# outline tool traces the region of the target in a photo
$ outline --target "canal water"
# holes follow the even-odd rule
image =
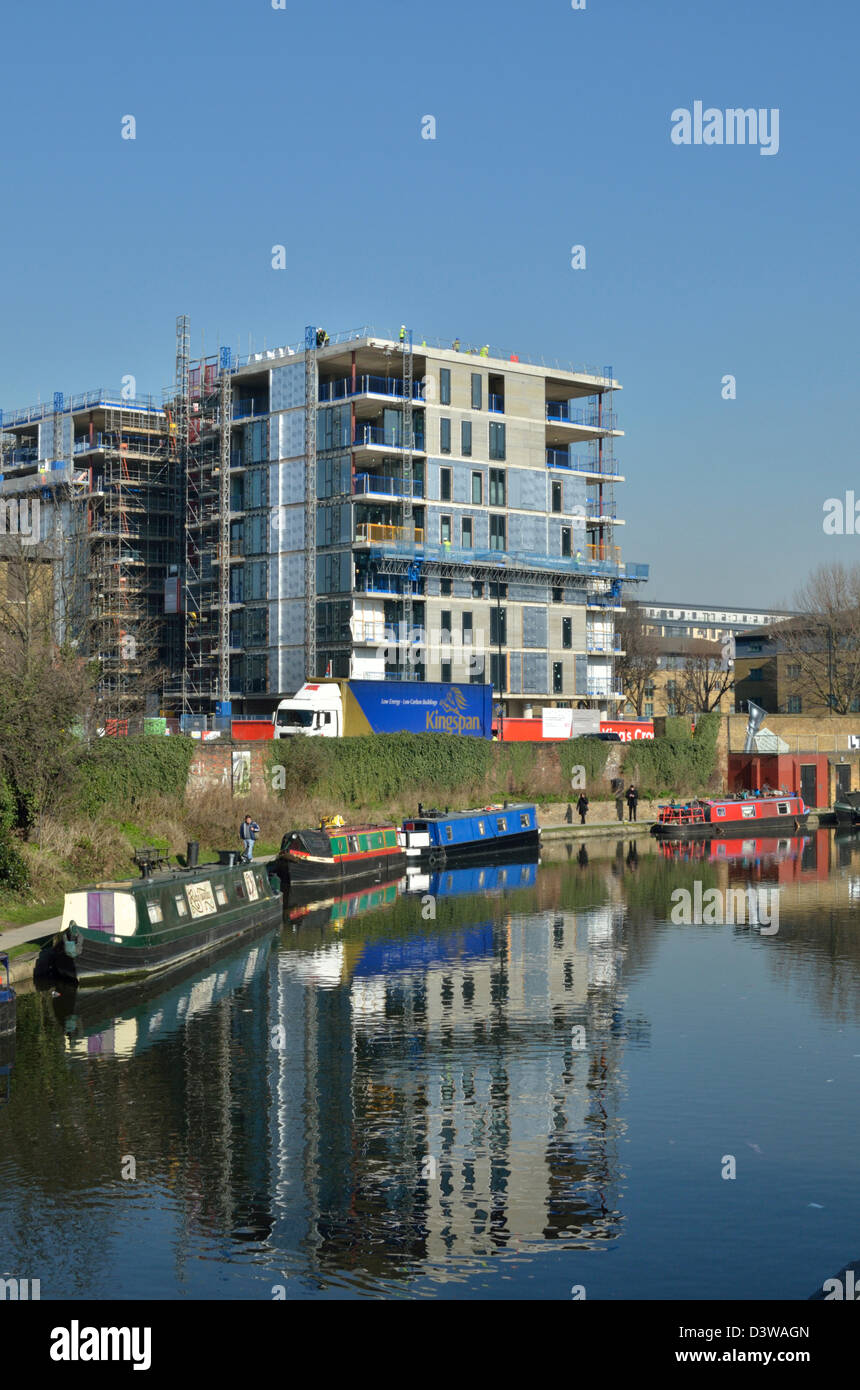
[[[42,1299],[312,1298],[806,1299],[860,1254],[860,839],[822,830],[801,838],[661,847],[646,838],[545,847],[542,862],[456,870],[330,900],[290,902],[283,927],[155,986],[68,997],[49,992],[19,996],[15,1044],[0,1042],[0,1275],[39,1280]]]

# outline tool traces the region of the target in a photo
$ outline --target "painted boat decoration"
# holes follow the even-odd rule
[[[339,883],[362,878],[396,879],[405,870],[406,854],[399,844],[396,827],[392,824],[370,825],[352,825],[336,824],[327,817],[317,830],[307,829],[288,832],[283,838],[279,853],[272,866],[285,888],[311,884]]]
[[[537,849],[540,842],[540,831],[535,804],[504,804],[464,811],[452,812],[426,809],[419,804],[418,815],[403,822],[399,836],[409,864],[426,864],[433,868],[456,860],[472,858],[487,861],[499,855]]]
[[[688,839],[717,836],[751,838],[773,833],[791,836],[806,825],[809,810],[800,796],[786,794],[770,796],[751,796],[738,799],[707,799],[678,804],[660,805],[658,820],[651,826],[651,833],[661,838]]]
[[[211,865],[159,874],[146,872],[138,881],[99,884],[66,894],[60,932],[44,947],[34,970],[37,979],[54,976],[85,986],[106,984],[120,977],[147,977],[198,955],[263,924],[280,925],[283,908],[279,887],[271,881],[264,865]]]

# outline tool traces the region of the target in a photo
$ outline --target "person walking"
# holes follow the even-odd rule
[[[253,821],[251,815],[246,815],[240,827],[239,836],[243,844],[242,862],[252,862],[253,856],[254,844],[260,829],[259,824]]]
[[[628,788],[626,795],[628,810],[628,820],[632,822],[637,820],[637,808],[639,797],[639,792],[632,783]]]
[[[582,791],[576,805],[576,809],[580,816],[581,824],[585,825],[589,805],[589,801],[585,792]]]

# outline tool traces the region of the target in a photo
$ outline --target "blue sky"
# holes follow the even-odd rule
[[[3,184],[0,403],[7,408],[136,376],[139,390],[159,393],[172,377],[175,316],[190,314],[193,351],[297,341],[308,322],[333,330],[408,322],[418,336],[486,342],[530,355],[612,367],[625,388],[619,399],[625,556],[652,565],[651,597],[751,605],[784,604],[813,565],[860,557],[860,536],[824,536],[822,503],[854,486],[857,430],[858,223],[856,57],[860,18],[851,0],[722,0],[589,0],[580,12],[568,0],[345,4],[343,0],[273,10],[269,0],[70,6],[50,2],[6,13],[0,127]],[[670,140],[672,110],[704,106],[780,109],[780,153],[767,158],[756,147],[676,146]],[[573,244],[586,246],[586,270],[569,267]],[[270,268],[274,244],[286,246],[287,270]],[[421,117],[436,117],[436,140],[421,140]],[[136,117],[136,140],[121,140],[122,116]],[[721,399],[725,374],[737,377],[737,400]]]

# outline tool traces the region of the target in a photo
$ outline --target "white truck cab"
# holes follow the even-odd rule
[[[343,706],[340,686],[335,682],[307,683],[292,697],[280,701],[274,715],[274,735],[276,739],[299,734],[307,736],[340,737],[343,732]]]

